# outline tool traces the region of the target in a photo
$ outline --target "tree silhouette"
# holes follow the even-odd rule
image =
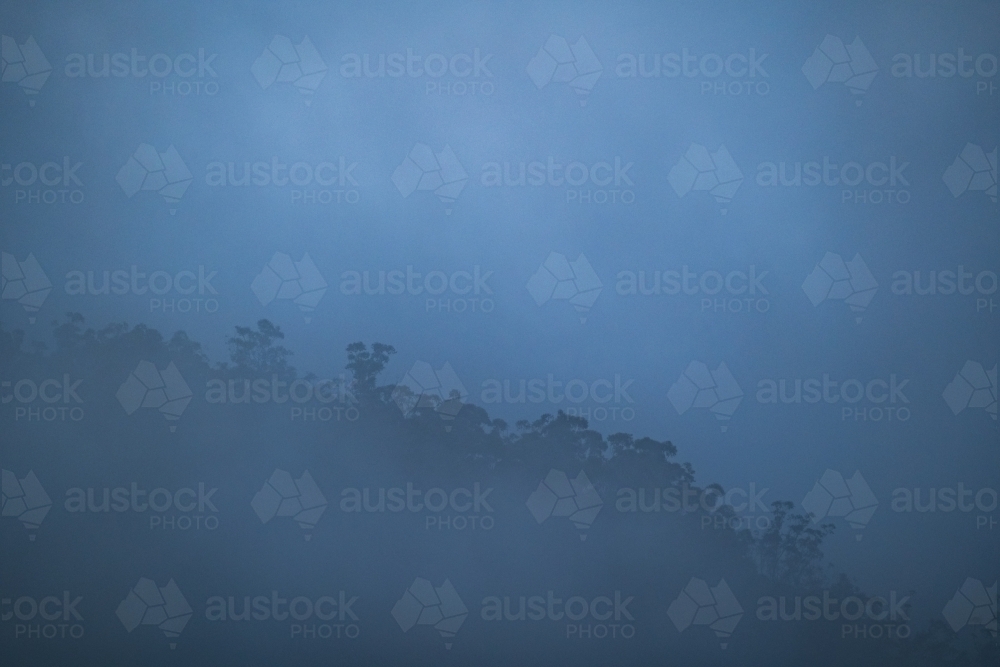
[[[351,526],[353,544],[363,545],[360,559],[376,561],[382,573],[396,566],[401,543],[418,551],[449,537],[459,552],[490,559],[490,566],[506,573],[542,573],[547,581],[573,581],[574,571],[549,553],[553,547],[524,538],[526,530],[534,526],[523,501],[553,468],[573,477],[583,470],[602,496],[605,515],[615,511],[616,492],[624,487],[662,490],[684,488],[723,498],[721,485],[697,486],[693,466],[676,460],[679,452],[673,442],[624,433],[600,434],[584,418],[560,412],[518,422],[513,429],[480,406],[467,404],[449,421],[430,405],[403,413],[392,399],[392,385],[378,384],[395,349],[387,344],[354,342],[346,347],[346,369],[352,372],[360,416],[357,421],[289,422],[288,411],[294,403],[213,406],[198,398],[202,386],[218,371],[242,375],[295,377],[281,328],[264,319],[252,327],[238,326],[227,340],[230,362],[211,366],[199,343],[180,330],[167,339],[158,331],[144,325],[111,324],[99,329],[87,327],[82,316],[70,313],[63,322],[53,322],[52,350],[27,340],[23,332],[0,329],[0,360],[10,377],[45,377],[44,373],[86,378],[87,421],[64,432],[76,438],[81,427],[103,439],[107,460],[120,467],[186,465],[208,452],[215,471],[243,465],[233,483],[279,466],[343,475],[344,485],[377,487],[412,480],[416,486],[467,485],[474,481],[506,489],[524,520],[498,520],[496,531],[477,539],[428,532],[420,522],[411,530],[383,521]],[[744,605],[745,624],[754,623],[752,603],[760,596],[804,596],[828,589],[835,597],[866,596],[844,575],[834,576],[824,558],[822,545],[835,529],[832,524],[816,524],[787,501],[772,502],[768,527],[758,531],[713,521],[737,516],[725,503],[667,515],[639,511],[614,522],[601,517],[590,530],[603,532],[604,540],[589,540],[587,556],[574,556],[573,566],[610,569],[624,590],[649,591],[659,619],[679,590],[674,570],[699,576],[700,569],[723,574]],[[832,624],[761,624],[727,649],[735,664],[759,664],[760,655],[768,655],[769,665],[904,665],[908,667],[998,665],[997,641],[981,626],[963,628],[959,634],[937,619],[909,638],[873,643],[843,641]],[[175,361],[196,395],[176,437],[163,427],[141,430],[145,450],[133,446],[141,419],[125,418],[113,396],[141,359],[154,362],[158,368]],[[683,643],[675,662],[708,665],[694,644]],[[257,548],[254,536],[234,531],[233,538],[247,549]],[[205,437],[211,444],[192,445],[181,458],[173,454],[195,436]],[[656,665],[663,655],[641,655],[645,662]],[[95,452],[88,452],[78,465],[86,466]],[[511,664],[498,658],[481,664]],[[94,541],[96,554],[107,547]],[[705,518],[712,519],[712,529],[705,530]]]
[[[255,330],[249,327],[235,326],[236,334],[227,338],[226,342],[230,355],[230,359],[238,370],[252,375],[267,376],[276,374],[283,378],[294,377],[296,371],[288,363],[288,358],[294,353],[276,342],[284,340],[284,334],[278,326],[266,319],[260,319]]]
[[[370,352],[364,342],[354,342],[346,347],[348,362],[345,367],[353,374],[353,389],[356,396],[362,400],[375,398],[377,393],[376,386],[378,376],[384,369],[389,359],[396,351],[393,346],[380,343],[373,343]]]
[[[792,514],[793,504],[787,501],[772,502],[772,520],[768,528],[750,540],[749,553],[760,572],[770,580],[805,589],[822,587],[826,574],[822,564],[823,555],[820,547],[824,539],[834,531],[834,525],[828,523],[813,527],[810,515]]]

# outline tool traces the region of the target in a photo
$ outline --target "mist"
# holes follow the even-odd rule
[[[13,664],[760,665],[996,665],[998,573],[997,260],[998,6],[988,2],[698,3],[144,3],[3,2],[0,150],[0,405],[3,508],[0,519],[0,643]]]

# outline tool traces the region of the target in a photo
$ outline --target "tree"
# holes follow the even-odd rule
[[[377,396],[377,388],[376,384],[378,376],[384,369],[389,359],[396,351],[393,346],[373,342],[371,352],[363,342],[356,342],[348,345],[347,349],[348,362],[345,367],[352,372],[354,380],[353,389],[358,399],[369,399]]]
[[[429,528],[425,521],[400,521],[387,531],[385,521],[353,521],[349,538],[366,548],[344,551],[342,566],[378,564],[380,573],[396,566],[400,543],[424,550],[444,539],[470,552],[468,579],[485,559],[504,581],[524,572],[559,586],[576,583],[575,572],[599,582],[609,572],[622,591],[648,591],[649,618],[665,619],[671,602],[691,574],[722,573],[749,616],[759,595],[790,601],[827,590],[833,598],[868,597],[845,575],[834,577],[820,550],[834,526],[814,523],[812,515],[796,513],[791,502],[775,502],[764,530],[737,529],[739,516],[720,485],[696,485],[692,465],[675,460],[678,452],[672,442],[624,433],[602,434],[581,417],[561,411],[518,423],[513,430],[478,405],[466,404],[448,420],[432,405],[403,413],[393,401],[391,386],[379,386],[379,378],[395,350],[391,345],[355,343],[348,345],[346,368],[351,371],[364,418],[295,423],[295,438],[286,438],[289,405],[256,405],[252,409],[197,406],[183,416],[185,439],[176,438],[163,426],[150,432],[138,416],[126,418],[114,396],[139,361],[175,362],[191,387],[196,389],[212,370],[198,343],[179,331],[169,338],[145,325],[112,324],[97,330],[85,326],[81,316],[73,315],[55,326],[52,350],[32,346],[22,332],[0,329],[0,355],[11,378],[70,377],[83,380],[87,420],[62,424],[61,433],[69,439],[104,440],[107,457],[81,450],[73,463],[96,477],[130,472],[136,462],[168,468],[179,446],[189,447],[184,458],[195,465],[222,460],[249,461],[258,473],[305,458],[318,477],[331,477],[333,469],[357,486],[375,490],[405,480],[417,488],[498,487],[496,529],[475,540]],[[740,642],[728,648],[734,664],[766,664],[952,666],[997,665],[997,643],[986,628],[976,625],[957,633],[937,619],[911,636],[878,643],[843,641],[839,624],[766,624],[751,633],[741,628]],[[582,470],[605,506],[590,535],[600,532],[601,541],[590,540],[581,558],[551,558],[557,540],[525,535],[539,523],[524,502],[553,468],[574,479]],[[226,340],[232,365],[215,366],[236,373],[294,375],[280,328],[263,319],[253,327],[240,327]],[[703,499],[690,508],[672,509],[651,500],[678,489]],[[663,654],[659,637],[636,649],[629,664],[656,664]],[[673,647],[678,662],[696,664],[702,657],[688,635]],[[636,491],[638,510],[612,521],[622,490]],[[38,430],[14,423],[4,437],[32,442]],[[234,549],[246,551],[259,544],[255,536],[233,532]],[[139,452],[133,442],[140,426],[145,439],[162,444]],[[575,660],[580,664],[612,664],[607,655],[594,652],[594,660]],[[212,448],[202,446],[221,432],[229,435]],[[377,596],[398,596],[399,590],[383,591],[371,580]],[[95,554],[105,555],[105,542],[90,541]],[[510,664],[509,655],[481,664]],[[119,551],[127,554],[130,542],[116,541]],[[45,432],[60,434],[59,424]]]
[[[288,365],[288,358],[292,355],[291,351],[276,342],[284,339],[284,335],[279,327],[266,319],[262,319],[257,322],[257,330],[248,327],[236,326],[236,335],[226,338],[231,360],[237,369],[255,375],[267,375],[276,374],[286,377],[294,376],[296,370]]]
[[[820,549],[821,543],[834,529],[833,524],[823,524],[817,527],[811,526],[811,516],[791,513],[794,504],[788,501],[772,502],[773,519],[769,527],[758,536],[746,535],[750,540],[749,550],[750,556],[760,572],[769,580],[807,589],[822,585],[825,579],[822,564],[823,553]]]

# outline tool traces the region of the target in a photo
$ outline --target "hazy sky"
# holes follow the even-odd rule
[[[54,287],[36,314],[4,295],[3,323],[45,339],[49,321],[75,310],[96,328],[120,320],[190,334],[219,362],[232,329],[266,317],[282,327],[299,371],[337,377],[350,341],[386,342],[398,350],[382,381],[397,382],[416,361],[452,366],[472,402],[509,421],[576,408],[603,434],[623,431],[672,441],[704,482],[769,488],[765,500],[801,499],[827,469],[862,474],[881,504],[858,543],[845,522],[826,548],[831,560],[872,590],[903,589],[944,568],[964,579],[996,545],[994,533],[976,529],[974,515],[924,517],[890,510],[894,488],[997,487],[997,413],[971,407],[954,414],[942,394],[969,360],[995,371],[996,360],[998,212],[996,194],[998,7],[991,3],[838,3],[830,9],[800,2],[611,5],[593,2],[499,3],[187,3],[4,3],[4,33],[19,46],[32,36],[52,70],[39,91],[9,81],[0,86],[1,248],[22,262],[31,252]],[[304,311],[289,299],[262,299],[250,286],[278,252],[298,263],[306,252],[327,287],[314,308]],[[681,411],[670,390],[693,361],[727,369],[744,397],[723,420],[699,406]],[[526,287],[552,252],[591,268],[602,290],[585,309]],[[165,272],[185,293],[72,294],[73,277],[123,270],[131,281],[135,273]],[[859,310],[803,287],[828,252],[853,265],[854,292],[878,288]],[[549,380],[589,392],[583,402],[485,403],[484,389]],[[143,145],[151,146],[174,180],[191,179],[179,200],[167,201],[154,187],[126,165]],[[457,197],[443,199],[405,163],[423,144],[450,180],[467,178]],[[768,404],[763,389],[826,378],[829,401]],[[313,78],[285,82],[265,50],[276,35],[285,37]],[[397,271],[412,278],[402,294],[350,294],[352,276]],[[733,164],[739,188],[714,197],[710,174],[692,184],[690,159],[708,153],[712,175]],[[846,84],[824,71],[821,44],[853,48],[853,79]],[[573,82],[545,69],[562,44],[577,48]],[[993,166],[963,191],[960,152],[970,160],[992,152]],[[936,76],[907,76],[906,63],[933,59]],[[800,167],[819,184],[773,185],[773,170],[790,182]],[[504,170],[515,182],[522,168],[541,185],[502,184]],[[906,293],[907,280],[924,287],[938,279],[936,294]],[[661,294],[628,294],[630,279],[652,291],[659,275]],[[258,184],[237,185],[249,162]],[[946,293],[957,275],[967,293]],[[650,75],[628,77],[632,61]]]

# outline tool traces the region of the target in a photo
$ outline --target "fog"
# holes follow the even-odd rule
[[[702,3],[169,3],[3,3],[0,151],[0,361],[1,468],[0,643],[16,664],[800,665],[995,665],[998,572],[997,279],[998,6],[988,2]]]

